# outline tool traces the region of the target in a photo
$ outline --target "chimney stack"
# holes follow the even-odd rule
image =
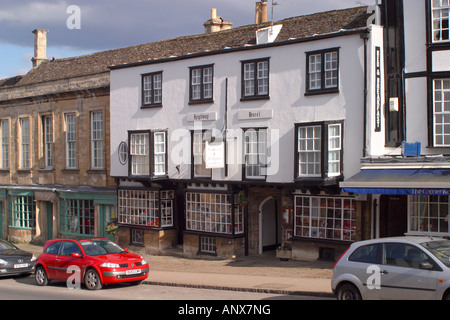
[[[50,30],[36,29],[32,33],[35,34],[34,55],[32,59],[33,64],[33,68],[36,68],[40,64],[45,61],[47,61],[47,56],[46,52],[47,46],[47,34]]]
[[[261,24],[267,22],[267,0],[261,0],[260,2],[256,2],[255,17],[255,24]]]
[[[204,23],[205,31],[206,34],[231,29],[233,25],[233,23],[224,21],[222,18],[217,16],[217,9],[212,7],[211,12],[211,19]]]

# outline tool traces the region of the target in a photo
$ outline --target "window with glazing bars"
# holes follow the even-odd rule
[[[260,59],[262,60],[246,61],[242,63],[242,75],[243,79],[242,88],[242,98],[269,97],[269,59]]]
[[[91,119],[91,136],[92,168],[97,169],[102,169],[104,166],[103,151],[103,112],[93,112]]]
[[[53,117],[51,116],[44,116],[43,119],[43,125],[44,133],[43,131],[44,139],[44,151],[45,167],[48,168],[52,168],[53,166]]]
[[[20,159],[21,169],[28,169],[31,167],[30,152],[30,120],[27,118],[22,118],[19,120],[20,126],[20,136],[21,140],[20,155]]]
[[[61,219],[61,227],[63,233],[75,234],[88,235],[94,235],[95,227],[95,219],[94,202],[93,200],[71,199],[64,199],[64,207]]]
[[[190,102],[192,103],[205,101],[203,102],[210,102],[213,97],[213,66],[203,66],[199,67],[195,67],[191,68],[191,81]]]
[[[147,74],[142,76],[142,106],[158,106],[162,104],[162,72]]]
[[[10,151],[9,140],[9,120],[1,120],[0,124],[1,128],[1,169],[5,169],[9,168],[9,155]]]
[[[66,168],[71,169],[75,169],[77,166],[76,159],[77,153],[76,144],[77,140],[76,127],[76,114],[66,114]]]
[[[11,212],[10,227],[30,229],[35,228],[36,224],[35,207],[35,200],[34,196],[13,196],[12,200]]]
[[[449,0],[429,0],[432,4],[432,37],[434,42],[449,41],[450,39],[450,28],[449,21],[450,5]]]

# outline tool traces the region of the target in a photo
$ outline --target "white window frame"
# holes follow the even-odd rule
[[[449,215],[450,217],[450,196],[445,196],[412,195],[414,196],[408,196],[408,233],[415,233],[419,232],[423,234],[438,236],[449,236],[450,234]]]
[[[242,98],[248,98],[269,97],[269,78],[270,74],[269,67],[269,60],[270,59],[266,58],[259,59],[250,61],[243,61],[243,67],[242,74],[243,78],[242,91]]]
[[[328,176],[341,176],[341,162],[342,140],[342,124],[330,124],[328,127]],[[338,130],[338,134],[334,134],[333,128],[334,129]]]
[[[159,131],[157,132],[153,132],[153,159],[154,159],[153,163],[154,173],[153,171],[154,176],[165,176],[167,173],[167,160],[166,162],[167,156],[167,136],[165,131]]]
[[[10,141],[9,143],[10,138],[9,127],[9,120],[7,119],[2,119],[0,122],[1,132],[0,130],[1,138],[1,168],[4,169],[8,169],[9,167]]]
[[[130,148],[131,164],[130,173],[132,176],[136,176],[149,175],[150,173],[150,132],[130,133]]]
[[[263,128],[259,129],[257,128],[253,129],[244,130],[244,137],[245,149],[244,148],[245,177],[247,179],[265,179],[267,174],[267,139],[268,135],[267,133],[267,129]]]
[[[340,197],[319,197],[307,195],[294,195],[294,235],[298,237],[333,240],[350,241],[356,241],[356,232],[357,214],[356,201],[354,198]]]
[[[309,90],[318,90],[322,89],[322,55],[320,54],[314,54],[309,56]]]
[[[104,135],[103,137],[104,129],[104,117],[102,111],[91,112],[91,165],[93,169],[104,169]]]
[[[30,169],[31,167],[31,163],[30,154],[31,150],[30,139],[30,119],[28,118],[20,118],[19,120],[20,132],[20,168],[23,169]]]
[[[446,42],[450,41],[450,4],[449,0],[428,0],[431,1],[431,16],[432,42]]]
[[[339,87],[338,86],[338,52],[336,51],[332,51],[330,52],[326,52],[324,55],[324,61],[325,89],[330,89]]]
[[[433,138],[435,147],[450,147],[450,131],[445,131],[446,127],[450,127],[450,79],[435,79],[433,82]]]
[[[206,66],[195,67],[191,68],[191,96],[190,98],[191,102],[200,102],[203,100],[211,101],[213,97],[213,66],[210,65]]]
[[[149,190],[119,189],[118,192],[118,222],[123,224],[148,227],[172,227],[174,222],[174,191],[170,190],[161,190],[163,191]]]
[[[69,113],[65,115],[66,135],[66,169],[77,169],[77,122],[75,113]]]
[[[206,146],[205,135],[205,131],[194,131],[192,135],[192,146],[193,168],[193,178],[212,178],[212,169],[206,168],[206,162],[204,158]]]
[[[339,92],[339,48],[331,48],[323,50],[311,52],[306,52],[307,58],[307,72],[306,91],[306,95],[330,93],[335,93]]]
[[[298,173],[298,177],[322,177],[322,125],[312,125],[310,126],[299,126],[298,139]],[[305,134],[301,133],[303,130]]]
[[[162,105],[162,72],[153,73],[142,75],[142,106]]]
[[[45,167],[48,168],[53,168],[54,165],[53,160],[54,160],[53,153],[53,148],[54,144],[53,139],[53,118],[50,114],[50,116],[43,116],[43,131],[44,153]]]

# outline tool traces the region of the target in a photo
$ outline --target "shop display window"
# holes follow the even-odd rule
[[[319,197],[307,196],[295,196],[295,236],[300,237],[335,240],[352,241],[356,241],[356,203],[353,199],[349,198]]]
[[[244,231],[244,207],[240,205],[236,205],[232,208],[232,195],[228,194],[200,193],[188,192],[186,195],[186,230],[214,233],[225,234],[242,234]],[[232,218],[232,214],[234,214],[234,231],[232,228],[233,219]]]
[[[174,192],[172,191],[131,190],[120,189],[118,193],[119,215],[119,223],[133,225],[152,227],[168,227],[173,226],[173,206]]]

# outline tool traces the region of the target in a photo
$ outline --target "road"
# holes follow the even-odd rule
[[[0,300],[219,300],[223,301],[230,300],[317,300],[322,298],[306,297],[292,295],[288,296],[280,295],[245,292],[218,290],[212,290],[188,288],[150,285],[144,284],[133,286],[125,284],[106,286],[101,290],[94,291],[90,291],[83,288],[80,290],[68,289],[64,282],[53,282],[49,285],[45,287],[40,287],[35,284],[34,277],[24,277],[0,278]]]

